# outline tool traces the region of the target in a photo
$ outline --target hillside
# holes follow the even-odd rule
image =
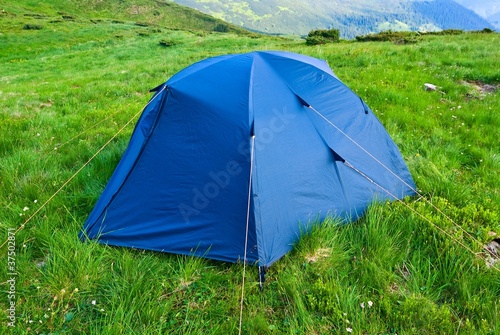
[[[497,31],[500,30],[500,12],[498,12],[494,14],[489,16],[488,19],[492,24],[496,27]]]
[[[53,0],[42,3],[26,1],[9,2],[1,4],[0,21],[0,26],[4,31],[10,28],[15,28],[11,25],[15,23],[34,24],[55,24],[65,21],[88,23],[89,21],[95,24],[101,23],[105,20],[112,21],[116,24],[125,23],[133,24],[144,27],[162,27],[167,29],[213,31],[219,29],[226,31],[248,34],[248,31],[237,26],[232,25],[196,10],[176,4],[170,1],[160,1],[146,0],[96,1],[92,0],[80,1],[73,0],[67,1]]]
[[[454,0],[458,3],[467,8],[472,10],[481,16],[489,21],[498,30],[500,30],[500,0],[484,0],[480,1],[474,0]]]
[[[340,29],[342,37],[349,38],[383,30],[435,30],[451,28],[469,30],[480,30],[487,27],[492,28],[491,24],[481,17],[450,0],[401,0],[379,1],[368,0],[358,1],[327,0],[319,1],[301,1],[283,0],[261,1],[236,1],[216,0],[212,1],[190,0],[176,0],[176,2],[199,10],[232,23],[252,29],[269,33],[292,34],[305,35],[312,29],[323,28],[335,28]]]
[[[334,44],[307,46],[303,40],[249,33],[230,25],[225,33],[220,22],[198,12],[152,0],[65,1],[60,0],[0,2],[0,262],[4,265],[0,275],[0,334],[114,335],[119,334],[238,334],[286,335],[293,334],[430,334],[487,335],[500,334],[500,261],[484,248],[500,238],[500,153],[498,107],[500,103],[499,34],[423,35],[411,43],[341,41]],[[337,76],[370,107],[400,149],[421,194],[401,202],[374,204],[359,221],[340,226],[332,217],[301,236],[293,251],[269,267],[263,290],[259,288],[257,268],[192,257],[82,242],[77,236],[126,149],[135,124],[153,94],[148,91],[191,64],[207,57],[258,50],[282,50],[308,55],[327,61]],[[424,83],[436,84],[438,91],[425,91]]]
[[[454,0],[454,1],[467,8],[472,10],[481,16],[485,18],[495,13],[500,12],[500,0],[483,0],[479,1],[475,0]]]

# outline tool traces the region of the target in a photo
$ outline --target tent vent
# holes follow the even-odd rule
[[[345,159],[344,159],[338,154],[333,150],[331,149],[335,161],[339,161],[343,163],[345,163]]]
[[[359,98],[362,104],[365,114],[369,114],[369,109],[367,105],[365,103],[361,98]]]
[[[295,94],[298,99],[302,105],[303,103],[303,105],[308,108],[312,106],[304,100],[304,99],[299,96],[300,95]]]
[[[157,92],[161,90],[165,84],[163,84],[156,86],[156,87],[149,90],[149,92]]]

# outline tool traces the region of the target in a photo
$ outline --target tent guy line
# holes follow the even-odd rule
[[[316,109],[301,98],[297,94],[297,96],[305,106],[313,111],[343,135],[350,141],[366,153],[370,157],[373,159],[381,166],[396,177],[403,183],[410,188],[422,199],[440,214],[453,224],[457,228],[467,235],[470,239],[480,245],[482,243],[473,236],[451,218],[422,194],[418,191],[416,187],[413,187],[407,183],[398,175],[386,166],[375,157],[347,134],[344,132],[330,120],[327,118]],[[344,160],[344,164],[353,169],[364,177],[369,181],[376,185],[389,195],[395,199],[403,203],[400,199],[379,185],[366,175],[352,165],[348,162]],[[431,222],[432,224],[440,229],[438,226]],[[465,247],[474,254],[470,249]],[[420,213],[416,213],[418,214],[423,217]],[[460,243],[459,240],[455,242]],[[416,211],[413,208],[412,211]],[[427,218],[426,220],[430,222]],[[452,236],[447,233],[447,235]]]
[[[245,234],[244,257],[243,265],[242,282],[241,297],[240,306],[239,329],[239,335],[241,335],[242,329],[243,314],[244,296],[245,281],[246,269],[247,258],[248,242],[249,224],[250,220],[251,200],[251,196],[252,190],[251,186],[252,182],[252,176],[254,165],[255,135],[252,135],[251,140],[250,168],[249,176],[248,193],[247,208],[246,227]]]
[[[52,150],[48,150],[40,157],[42,157],[50,153],[52,153],[67,145],[81,136],[90,130],[95,128],[107,120],[120,113],[126,110],[130,107],[131,103],[128,103],[107,116],[99,121],[86,128],[80,132],[64,142],[55,146],[54,146]],[[147,104],[151,103],[151,100],[155,98],[154,94],[153,97],[148,100],[150,100]],[[140,114],[140,113],[136,114],[135,114],[133,118],[134,118]],[[141,109],[140,109],[142,113],[142,111],[147,105]],[[156,94],[160,92],[155,92]],[[151,89],[150,91],[147,92],[151,92]]]
[[[394,198],[397,201],[402,204],[411,211],[416,214],[434,227],[438,230],[443,233],[455,242],[471,253],[473,255],[485,261],[487,260],[482,257],[480,253],[474,252],[471,248],[467,246],[462,242],[457,239],[452,235],[413,208],[386,189],[374,181],[370,178],[364,173],[346,161],[344,164],[365,178],[369,181],[374,184],[387,194]],[[480,244],[479,241],[472,237],[473,241]],[[424,197],[420,196],[419,199],[428,200]],[[499,268],[493,267],[498,271],[500,271]],[[482,249],[486,249],[486,245]]]
[[[473,236],[435,205],[415,188],[405,182],[402,178],[387,167],[374,156],[353,139],[330,120],[299,96],[296,94],[300,101],[308,108],[313,111],[350,141],[366,153],[379,164],[410,188],[422,199],[434,209],[463,232],[474,242],[481,246],[481,242]],[[388,190],[376,182],[365,173],[354,166],[346,160],[342,162],[347,166],[372,183],[394,199],[402,204],[430,224],[475,256],[485,261],[487,260],[479,253],[474,251],[445,230],[417,211],[411,207],[406,203]],[[500,268],[492,267],[496,270],[500,272]],[[483,246],[483,249],[487,250],[486,246]]]
[[[138,117],[142,112],[158,95],[154,95],[146,105],[135,114],[133,115],[131,119],[124,124],[113,136],[92,155],[82,166],[61,185],[46,201],[17,228],[14,234],[16,234],[26,226],[43,208],[47,206],[49,202],[55,198],[85,167],[92,162],[92,160],[96,157],[117,137],[128,125],[132,123],[134,119]],[[0,249],[5,246],[8,241],[7,239],[0,245]]]
[[[338,131],[350,141],[358,147],[374,160],[381,166],[403,183],[409,188],[416,193],[418,193],[418,190],[407,182],[397,174],[389,168],[378,159],[362,146],[353,139],[347,134],[343,131],[330,120],[325,117],[325,116],[312,106],[309,103],[306,107],[313,111]]]
[[[115,113],[110,114],[98,122],[87,128],[82,131],[68,140],[64,142],[61,144],[55,146],[53,150],[58,150],[62,147],[68,144],[78,138],[85,133],[94,128],[95,128],[102,123],[111,118],[115,115],[123,111],[126,108],[121,108],[114,112]]]

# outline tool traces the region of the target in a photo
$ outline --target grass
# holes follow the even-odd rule
[[[488,268],[483,260],[471,254],[464,246],[485,257],[481,247],[500,234],[500,146],[497,138],[499,93],[480,91],[482,84],[500,84],[498,34],[468,34],[453,36],[427,36],[414,45],[397,45],[387,42],[345,43],[310,47],[299,41],[234,32],[214,33],[211,26],[179,29],[160,22],[156,27],[135,25],[135,17],[115,8],[91,11],[73,4],[64,10],[78,19],[52,23],[63,2],[51,1],[39,7],[24,1],[4,6],[6,13],[0,15],[0,207],[0,226],[3,242],[34,213],[114,135],[149,101],[149,90],[194,61],[221,54],[266,49],[288,50],[326,59],[339,77],[367,102],[398,144],[422,194],[463,229],[458,228],[419,197],[400,203],[374,205],[360,221],[343,227],[330,220],[303,237],[291,253],[270,267],[264,289],[259,291],[256,268],[247,267],[243,317],[243,334],[403,334],[500,334],[499,312],[500,276],[498,268]],[[228,264],[196,258],[111,247],[78,241],[78,233],[126,147],[133,127],[133,121],[15,235],[15,327],[8,326],[9,271],[0,271],[0,281],[6,287],[0,296],[2,333],[25,334],[234,334],[238,332],[242,270],[241,264]],[[8,268],[8,243],[1,248],[2,264]],[[427,81],[441,88],[431,93],[422,88]],[[22,29],[28,23],[42,25],[42,29]],[[161,46],[161,40],[176,41],[170,47]],[[23,14],[44,14],[42,19]],[[102,19],[96,24],[89,19]]]

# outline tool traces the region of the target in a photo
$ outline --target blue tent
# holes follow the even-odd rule
[[[197,256],[231,262],[245,259],[252,264],[267,267],[287,253],[309,225],[330,216],[350,221],[357,219],[374,200],[391,200],[414,194],[415,185],[398,149],[377,118],[362,100],[337,78],[325,61],[297,54],[284,52],[254,52],[210,58],[189,66],[155,89],[155,94],[143,112],[132,135],[129,145],[100,198],[85,224],[82,235],[106,244]]]

